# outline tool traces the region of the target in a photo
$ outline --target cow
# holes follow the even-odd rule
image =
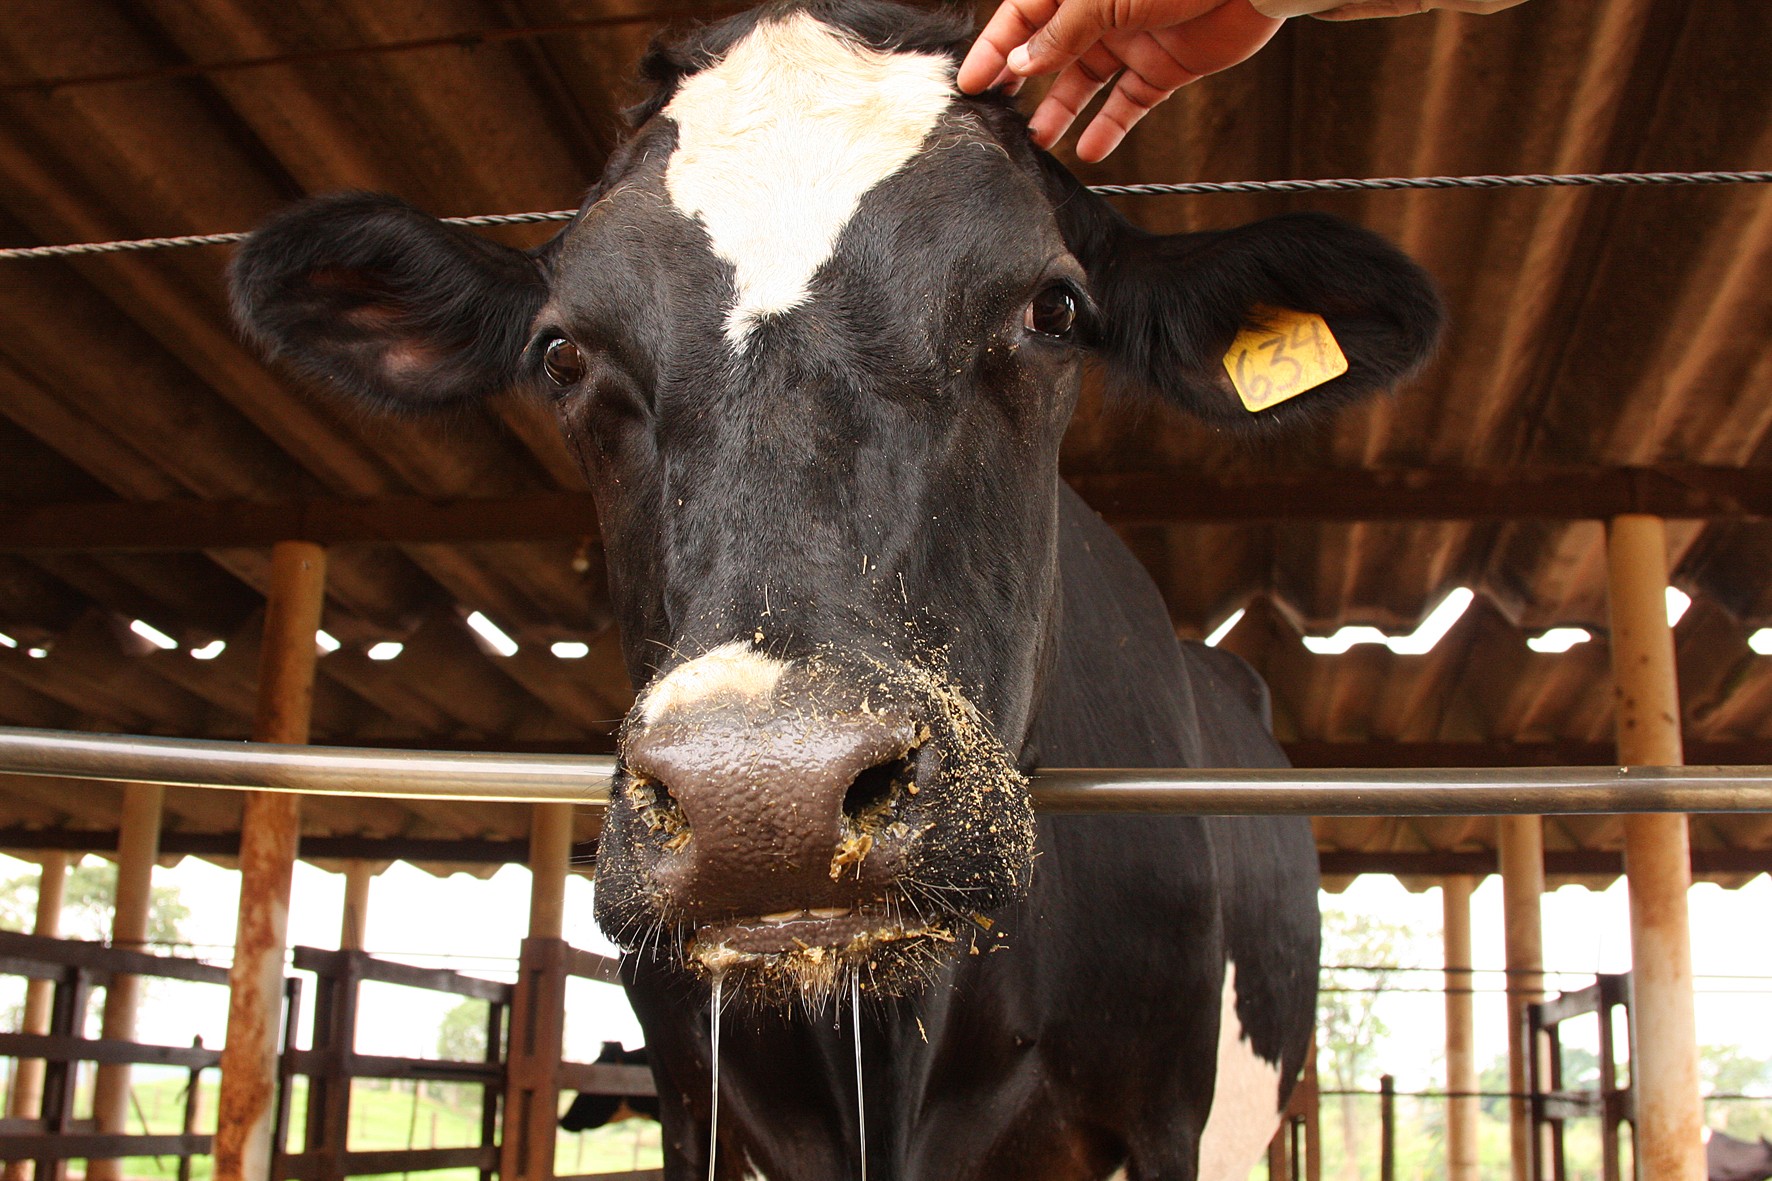
[[[1772,1177],[1772,1141],[1763,1136],[1757,1142],[1738,1139],[1707,1128],[1705,1132],[1707,1173],[1708,1181],[1769,1181]]]
[[[461,403],[518,385],[548,398],[593,490],[627,667],[638,696],[618,735],[618,768],[597,854],[595,917],[624,950],[623,976],[646,1035],[661,1102],[666,1177],[825,1181],[858,1175],[900,1181],[1220,1181],[1245,1174],[1274,1129],[1311,1041],[1318,948],[1316,854],[1303,819],[1034,814],[1027,777],[1041,767],[1283,766],[1259,677],[1235,656],[1179,640],[1157,589],[1115,533],[1059,479],[1059,448],[1090,363],[1113,396],[1155,399],[1230,432],[1278,433],[1408,377],[1432,352],[1442,312],[1426,274],[1378,235],[1317,214],[1288,215],[1234,228],[1164,236],[1139,230],[1032,143],[1010,95],[963,96],[952,79],[971,32],[966,18],[870,0],[786,0],[653,44],[633,128],[562,233],[533,252],[500,246],[384,195],[315,198],[273,217],[238,253],[231,272],[237,318],[262,349],[345,397],[406,411]],[[1257,415],[1238,402],[1222,359],[1238,335],[1299,312],[1320,316],[1346,356],[1346,372]],[[709,1009],[722,996],[717,1129]]]
[[[659,1105],[656,1095],[629,1095],[580,1091],[558,1121],[562,1131],[582,1132],[631,1118],[659,1119]],[[644,1067],[650,1065],[650,1055],[645,1047],[627,1051],[619,1041],[604,1041],[594,1064]]]

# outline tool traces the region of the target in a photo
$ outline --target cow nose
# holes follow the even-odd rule
[[[761,715],[740,708],[668,713],[630,735],[622,752],[642,818],[650,827],[671,829],[653,868],[654,881],[684,917],[696,920],[773,914],[788,910],[853,905],[878,891],[879,874],[866,865],[894,778],[906,770],[917,730],[907,717],[862,710],[826,714],[779,705]]]

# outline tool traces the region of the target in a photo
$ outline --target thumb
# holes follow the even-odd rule
[[[1062,0],[1053,17],[1036,31],[1028,41],[1008,54],[1008,67],[1019,75],[1036,75],[1056,72],[1074,61],[1098,41],[1113,25],[1113,0]]]

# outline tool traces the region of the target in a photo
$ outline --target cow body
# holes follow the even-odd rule
[[[863,1057],[870,1135],[868,1176],[912,1181],[995,1178],[1029,1181],[1101,1181],[1104,1177],[1241,1179],[1268,1141],[1302,1061],[1314,1018],[1317,957],[1317,874],[1309,824],[1297,819],[1058,815],[1041,818],[1031,894],[962,934],[963,950],[924,992],[871,1010],[864,1018]],[[1284,766],[1264,720],[1265,688],[1236,657],[1176,641],[1153,585],[1122,542],[1072,493],[1061,499],[1059,654],[1029,739],[1050,766]],[[858,1175],[852,1031],[832,1013],[759,1010],[739,1001],[727,1014],[722,1043],[721,1176],[807,1181]],[[666,1104],[661,1115],[676,1177],[706,1176],[709,1059],[708,988],[688,985],[670,959],[630,958],[626,969]]]
[[[716,1176],[820,1181],[856,1174],[895,1181],[1219,1181],[1246,1173],[1273,1129],[1309,1042],[1316,964],[1315,853],[1302,820],[1033,816],[1025,775],[1041,766],[1275,766],[1282,760],[1265,724],[1265,689],[1235,658],[1176,642],[1162,601],[1127,549],[1058,479],[1058,450],[1091,356],[1114,389],[1161,399],[1215,423],[1247,422],[1222,366],[1231,338],[1283,308],[1320,316],[1347,356],[1348,372],[1252,422],[1273,430],[1395,381],[1423,362],[1440,322],[1432,287],[1413,264],[1368,232],[1308,214],[1200,234],[1150,235],[1131,226],[1031,144],[1007,96],[961,97],[950,81],[968,31],[953,18],[866,0],[782,2],[656,47],[642,68],[654,92],[573,224],[533,255],[497,247],[386,198],[353,195],[301,205],[254,235],[232,272],[241,321],[270,350],[343,391],[384,406],[450,403],[521,382],[548,395],[595,492],[616,614],[636,689],[597,859],[597,920],[627,951],[624,969],[654,1057],[671,1181],[708,1175],[711,982],[726,996]],[[859,997],[868,1143],[858,1136],[851,1036],[836,1013]]]

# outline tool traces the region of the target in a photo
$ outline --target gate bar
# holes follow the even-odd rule
[[[1280,814],[1373,816],[1398,815],[1608,814],[1662,812],[1772,812],[1772,767],[1692,766],[1348,770],[1042,770],[1032,778],[1036,806],[1047,812],[1171,812],[1210,815]],[[606,806],[615,760],[609,756],[527,755],[299,746],[0,727],[0,773],[241,789],[425,800],[519,800]]]

